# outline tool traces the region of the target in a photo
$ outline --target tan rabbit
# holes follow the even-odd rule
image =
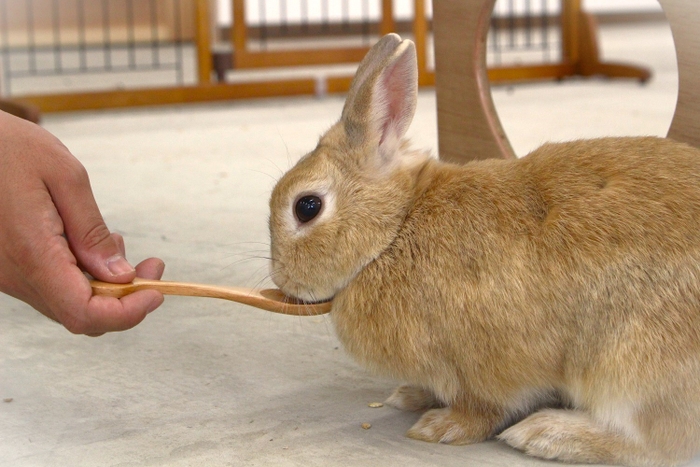
[[[280,179],[269,201],[273,280],[284,292],[311,301],[333,298],[332,320],[345,349],[363,366],[406,383],[387,400],[393,406],[409,410],[428,410],[408,432],[408,437],[435,442],[467,444],[495,437],[531,455],[570,462],[639,465],[674,465],[689,460],[700,448],[700,150],[662,138],[612,138],[546,145],[519,160],[488,160],[453,166],[411,149],[403,139],[415,111],[417,87],[416,55],[413,44],[390,34],[379,41],[360,65],[339,121],[322,136],[316,148]]]

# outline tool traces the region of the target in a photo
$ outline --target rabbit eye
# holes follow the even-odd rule
[[[310,195],[301,197],[296,203],[295,208],[295,213],[298,220],[302,223],[306,223],[312,220],[320,213],[322,206],[322,201],[318,196]]]

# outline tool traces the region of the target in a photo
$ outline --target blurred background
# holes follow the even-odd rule
[[[416,41],[418,48],[421,84],[428,87],[434,83],[431,32],[432,8],[429,0],[0,0],[0,96],[36,106],[44,112],[307,94],[345,91],[357,63],[377,37],[393,30]],[[640,70],[595,66],[598,61],[598,24],[663,21],[663,13],[655,0],[498,0],[494,6],[488,48],[488,61],[491,81],[497,83],[596,75],[632,77],[647,80],[649,70],[639,62]]]

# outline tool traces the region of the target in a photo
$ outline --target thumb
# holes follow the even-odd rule
[[[72,158],[70,163],[62,169],[67,171],[60,177],[60,183],[54,183],[49,178],[45,182],[64,225],[64,231],[70,247],[79,263],[87,272],[97,279],[110,282],[128,282],[134,279],[136,273],[134,267],[129,264],[124,256],[123,250],[107,228],[94,198],[86,170],[76,159]]]

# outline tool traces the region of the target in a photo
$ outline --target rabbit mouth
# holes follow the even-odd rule
[[[273,282],[284,294],[301,302],[311,304],[325,302],[332,300],[335,295],[336,290],[322,290],[322,288],[309,286],[298,281],[292,279],[288,276],[283,268],[275,268],[273,263],[271,277]]]
[[[284,293],[291,297],[293,297],[303,303],[312,304],[331,301],[336,293],[321,293],[312,289],[312,288],[288,279],[280,288]]]
[[[299,299],[297,298],[301,304],[306,305],[313,305],[325,303],[330,302],[332,301],[334,297],[332,296],[329,298],[323,299],[321,300],[311,301]]]
[[[284,291],[289,290],[289,292],[285,292],[294,297],[298,300],[304,303],[311,304],[320,303],[330,301],[334,298],[334,294],[324,294],[316,293],[302,286],[298,286],[287,289],[286,287],[280,289]]]

